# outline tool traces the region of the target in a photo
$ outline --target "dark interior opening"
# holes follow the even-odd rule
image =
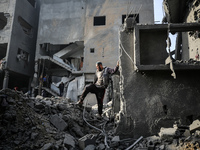
[[[0,44],[0,60],[4,58],[5,56],[6,58],[7,48],[8,43],[3,43],[5,44]]]
[[[90,48],[90,53],[94,53],[95,51],[95,49],[94,48]]]
[[[7,19],[4,15],[4,13],[0,13],[0,30],[2,30],[7,24]]]
[[[18,17],[18,21],[22,28],[25,34],[30,35],[32,34],[32,26],[20,16]]]
[[[106,25],[106,16],[98,16],[94,17],[94,26],[99,26]]]
[[[36,4],[35,0],[27,0],[35,9],[35,2]]]
[[[18,49],[17,58],[20,62],[22,60],[26,62],[29,62],[29,53],[24,50],[23,50],[19,48]]]
[[[52,57],[54,54],[70,45],[71,44],[53,44],[47,43],[44,43],[40,44],[41,55],[42,54],[47,55]]]
[[[166,115],[167,115],[168,110],[167,105],[163,105],[163,110]]]
[[[29,77],[21,74],[11,73],[9,75],[9,79],[8,88],[13,89],[15,88],[13,87],[18,87],[19,92],[20,91],[27,92],[29,85]]]
[[[135,18],[136,23],[139,23],[139,14],[130,14],[129,16],[128,14],[128,18]],[[124,21],[127,16],[127,15],[122,15],[122,24],[124,24]]]
[[[189,125],[190,124],[192,123],[194,119],[193,120],[193,115],[188,115],[190,116],[186,116],[186,121]]]

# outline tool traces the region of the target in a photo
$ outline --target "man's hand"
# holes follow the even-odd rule
[[[119,67],[119,59],[117,62],[117,66]]]

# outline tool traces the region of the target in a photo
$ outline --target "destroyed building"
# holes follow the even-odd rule
[[[17,87],[21,89],[30,87],[30,82],[34,72],[35,47],[36,45],[37,31],[39,12],[39,7],[40,5],[39,0],[18,0],[14,1],[10,0],[1,0],[0,3],[0,89],[5,88],[9,88],[14,89],[12,88]]]
[[[105,0],[101,1],[97,0],[89,1],[85,0],[42,0],[41,2],[36,0],[12,1],[4,0],[0,2],[1,11],[0,13],[1,27],[0,32],[1,68],[0,77],[1,88],[12,88],[16,86],[27,87],[32,87],[36,93],[41,95],[45,93],[55,96],[59,95],[59,89],[58,87],[61,82],[65,82],[65,91],[63,97],[68,98],[75,102],[82,91],[85,84],[92,82],[95,71],[95,62],[98,60],[102,61],[105,66],[114,67],[120,57],[120,77],[113,77],[113,100],[116,125],[115,134],[121,137],[132,137],[137,138],[142,135],[144,136],[156,134],[162,127],[170,127],[175,122],[187,125],[191,124],[194,120],[199,118],[198,107],[199,109],[198,97],[200,90],[198,82],[199,74],[199,16],[200,0],[164,0],[163,5],[165,12],[165,18],[163,18],[163,24],[154,24],[153,5],[153,0],[122,0],[111,1]],[[171,49],[170,43],[169,34],[177,34],[176,49]],[[45,87],[42,80],[45,76],[50,80]],[[87,99],[94,99],[93,95],[89,95]],[[36,27],[39,19],[38,32]],[[25,5],[27,9],[20,9]]]
[[[120,60],[121,64],[120,71],[120,102],[115,102],[115,107],[118,107],[119,112],[118,117],[118,122],[116,130],[116,134],[123,136],[130,136],[138,137],[141,135],[151,135],[157,133],[161,127],[169,127],[175,122],[186,125],[191,124],[196,119],[200,118],[199,108],[200,106],[199,101],[200,87],[198,82],[200,73],[199,52],[200,38],[199,34],[200,26],[200,15],[199,11],[200,7],[200,0],[163,0],[163,7],[165,11],[165,16],[163,19],[163,24],[154,24],[150,25],[138,24],[134,25],[128,22],[126,26],[121,29],[120,36],[120,43],[121,55]],[[169,34],[177,34],[175,49],[172,49]]]
[[[126,0],[114,0],[116,1],[105,0],[101,1],[97,0],[90,1],[84,0],[71,0],[67,1],[59,0],[55,1],[51,0],[43,0],[41,3],[41,8],[39,21],[38,34],[36,49],[36,59],[35,72],[33,86],[40,91],[44,90],[53,95],[58,95],[59,91],[58,87],[61,82],[65,82],[65,91],[63,96],[76,102],[83,89],[84,85],[93,81],[95,70],[95,63],[98,61],[102,61],[104,66],[112,67],[114,68],[119,58],[119,44],[118,35],[120,26],[123,24],[126,17],[134,17],[138,23],[147,24],[153,24],[154,20],[153,7],[153,0],[132,0],[134,1]],[[45,75],[50,76],[52,81],[50,86],[46,88],[39,84],[39,79],[45,76]],[[94,103],[96,103],[94,95],[87,95],[87,99],[94,100]]]

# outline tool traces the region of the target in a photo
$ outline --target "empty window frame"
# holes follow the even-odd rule
[[[101,26],[106,25],[106,16],[95,16],[94,19],[93,25],[96,26]]]
[[[4,13],[0,13],[0,30],[2,30],[7,24],[7,19],[4,15]]]
[[[136,23],[139,23],[139,14],[130,14],[129,16],[128,14],[128,18],[132,18],[135,19]],[[122,24],[124,24],[125,19],[127,16],[127,15],[122,15]]]
[[[8,43],[3,43],[5,44],[0,44],[0,60],[4,58],[5,56],[6,58],[7,48]]]
[[[18,21],[22,28],[25,34],[30,35],[32,34],[32,26],[27,22],[20,16],[18,17]]]
[[[36,4],[35,0],[27,0],[35,9],[35,2]]]
[[[94,53],[95,52],[95,48],[90,48],[90,53]]]
[[[19,48],[18,47],[17,60],[19,61],[24,60],[22,61],[29,62],[29,53]]]

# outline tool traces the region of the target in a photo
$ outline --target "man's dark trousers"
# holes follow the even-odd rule
[[[101,116],[102,112],[103,106],[103,100],[105,92],[105,88],[99,88],[95,86],[97,85],[93,84],[88,84],[90,85],[86,85],[82,94],[80,97],[80,100],[83,101],[89,92],[90,93],[94,93],[96,95],[98,107],[98,112]]]

